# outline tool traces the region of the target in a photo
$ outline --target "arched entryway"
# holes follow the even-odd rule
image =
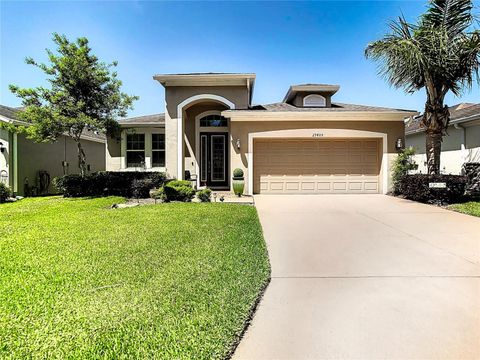
[[[235,109],[235,104],[227,99],[217,95],[204,94],[190,97],[178,105],[179,124],[178,129],[178,179],[184,179],[186,174],[191,174],[197,181],[197,186],[206,186],[212,188],[229,188],[229,158],[230,140],[229,121],[221,116],[221,111],[229,109]]]

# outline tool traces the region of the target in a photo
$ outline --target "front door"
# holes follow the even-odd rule
[[[218,187],[228,187],[229,182],[228,173],[228,133],[220,132],[202,132],[200,135],[200,181],[201,185],[213,188]]]

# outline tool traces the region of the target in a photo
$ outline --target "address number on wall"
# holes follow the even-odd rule
[[[312,136],[314,138],[319,138],[324,136],[324,134],[322,133],[313,133]]]

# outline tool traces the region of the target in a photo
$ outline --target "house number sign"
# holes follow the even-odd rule
[[[314,138],[319,138],[324,136],[324,134],[322,133],[313,133],[312,136]]]
[[[429,183],[429,188],[446,188],[446,183],[444,182],[431,182],[433,183]]]

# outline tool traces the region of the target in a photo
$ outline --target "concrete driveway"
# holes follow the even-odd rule
[[[273,196],[256,196],[255,200],[267,243],[272,267],[272,280],[262,300],[251,324],[235,353],[235,359],[480,359],[480,219],[430,206],[381,195],[325,195]]]

